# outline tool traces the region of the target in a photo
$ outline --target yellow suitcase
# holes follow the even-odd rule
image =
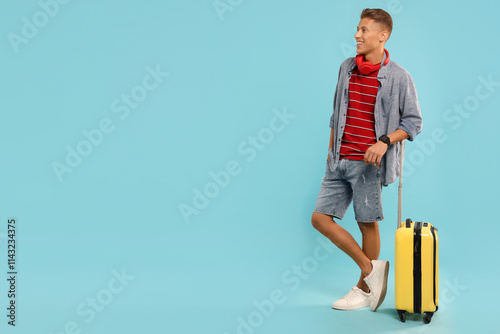
[[[401,142],[399,186],[398,197],[398,223],[395,238],[395,305],[401,321],[406,322],[406,312],[413,313],[426,313],[423,320],[427,325],[431,320],[432,316],[438,309],[439,283],[438,238],[437,229],[428,222],[413,222],[410,218],[402,223],[402,181],[404,157],[405,141]]]
[[[424,323],[428,324],[438,307],[439,284],[438,283],[439,277],[438,270],[439,266],[438,259],[438,238],[437,229],[429,223],[425,222],[414,222],[410,219],[406,219],[396,231],[395,256],[395,305],[401,321],[405,323],[406,317],[406,312],[413,313],[425,313],[424,319]]]

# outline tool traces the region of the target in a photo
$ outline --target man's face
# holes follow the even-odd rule
[[[380,41],[382,37],[382,32],[381,25],[372,19],[368,18],[362,18],[357,28],[357,32],[354,36],[357,42],[357,46],[356,53],[366,55],[374,51],[378,51],[381,45]]]

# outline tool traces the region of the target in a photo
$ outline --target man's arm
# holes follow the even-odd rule
[[[365,154],[364,159],[365,163],[373,165],[379,167],[382,159],[388,148],[387,144],[379,140],[378,142],[368,148]],[[401,141],[405,139],[409,139],[409,136],[404,130],[398,129],[387,136],[390,138],[391,145]]]
[[[399,89],[400,93],[400,104],[399,108],[404,111],[401,117],[398,129],[388,135],[392,145],[405,139],[412,141],[420,132],[422,127],[422,118],[421,114],[414,82],[409,73],[405,72],[404,80],[401,80]],[[388,148],[387,144],[379,141],[368,149],[364,157],[365,163],[374,165],[379,167],[383,156],[386,152]]]

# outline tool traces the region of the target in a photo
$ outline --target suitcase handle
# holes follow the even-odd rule
[[[398,218],[397,225],[397,229],[399,228],[402,221],[402,201],[403,175],[404,154],[405,150],[405,141],[407,140],[402,140],[401,143],[400,163],[399,176],[398,197],[398,209],[397,220]]]

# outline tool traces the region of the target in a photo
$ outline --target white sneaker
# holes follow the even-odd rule
[[[370,306],[370,293],[366,293],[357,287],[355,285],[347,294],[346,296],[338,300],[332,304],[332,308],[342,310],[351,310],[358,309],[363,307]]]
[[[371,272],[364,280],[370,290],[371,298],[370,306],[372,311],[376,311],[377,308],[381,305],[385,298],[387,290],[387,283],[389,267],[389,261],[373,260],[371,262],[373,267]]]

